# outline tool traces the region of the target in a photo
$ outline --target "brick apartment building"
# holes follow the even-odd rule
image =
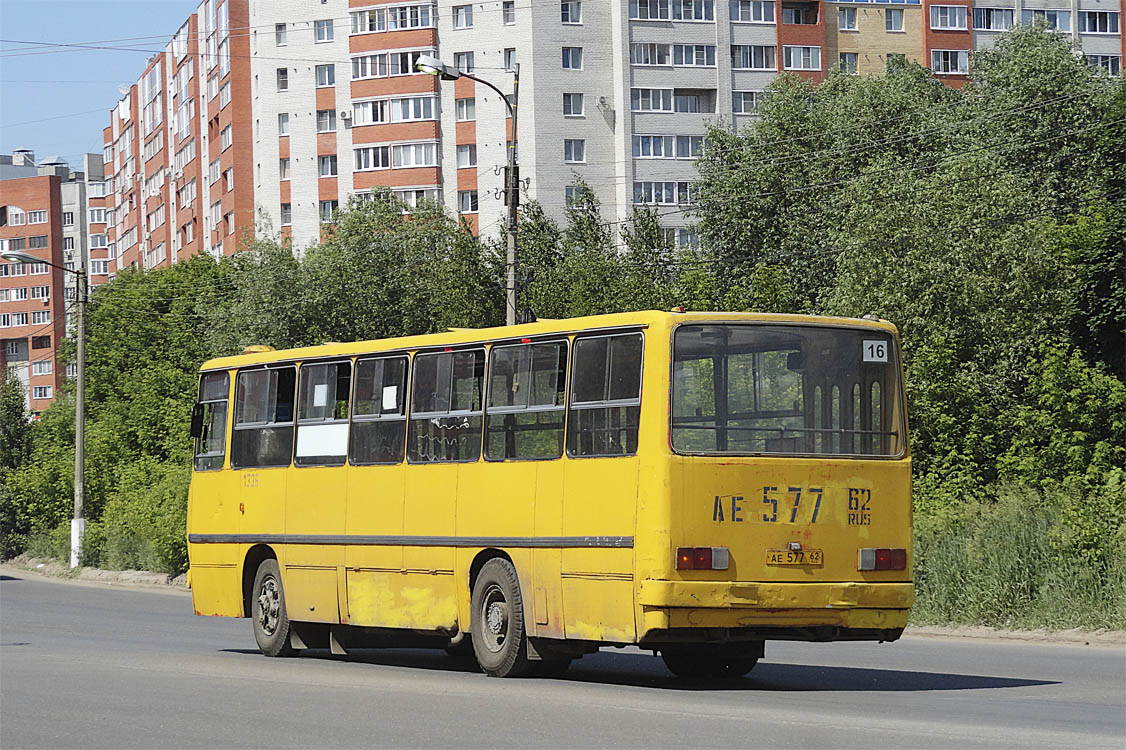
[[[0,156],[0,251],[22,251],[71,270],[83,263],[89,268],[91,285],[103,283],[109,278],[108,243],[100,223],[105,221],[102,205],[105,187],[101,154],[86,154],[82,171],[73,171],[58,157],[49,157],[36,165],[33,151],[23,150]],[[57,361],[57,351],[69,327],[69,307],[76,297],[75,275],[47,265],[0,262],[0,370],[4,377],[16,377],[24,386],[28,408],[36,415],[49,405],[66,374]]]
[[[834,66],[858,74],[881,73],[892,55],[919,61],[953,86],[967,80],[969,51],[994,44],[999,31],[1040,18],[1077,42],[1090,63],[1120,75],[1124,51],[1120,23],[1126,0],[846,0],[635,0],[540,2],[526,0],[378,2],[367,0],[206,0],[197,7],[114,109],[105,136],[107,238],[115,266],[157,267],[194,253],[230,254],[261,227],[291,238],[297,250],[318,240],[321,225],[349,198],[388,188],[409,202],[433,197],[458,210],[478,232],[495,233],[503,215],[501,171],[511,128],[504,105],[488,88],[467,79],[444,83],[413,69],[419,55],[430,53],[511,91],[513,64],[521,64],[519,147],[522,177],[530,195],[560,217],[579,174],[600,197],[607,218],[625,218],[634,203],[659,204],[674,241],[693,242],[693,233],[678,208],[690,202],[695,158],[708,122],[719,118],[745,125],[770,83],[785,70],[820,82]]]

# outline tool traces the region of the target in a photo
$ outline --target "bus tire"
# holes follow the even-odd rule
[[[532,666],[527,653],[528,646],[523,615],[522,597],[516,571],[511,562],[502,558],[494,558],[485,563],[476,579],[471,596],[471,640],[478,664],[485,673],[494,677],[513,677],[528,674]]]
[[[689,679],[710,678],[728,679],[741,677],[750,672],[757,663],[759,657],[754,650],[744,649],[729,645],[702,644],[701,645],[670,646],[661,650],[661,656],[668,669],[676,676]]]
[[[256,641],[262,653],[267,656],[291,656],[298,652],[290,646],[290,625],[285,606],[285,598],[277,559],[269,558],[261,562],[256,573],[251,594],[252,604],[252,619]]]

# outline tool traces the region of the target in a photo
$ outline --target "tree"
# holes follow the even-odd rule
[[[15,469],[22,465],[27,458],[30,448],[30,415],[26,408],[24,389],[19,379],[13,376],[9,376],[0,381],[0,475],[5,470]]]

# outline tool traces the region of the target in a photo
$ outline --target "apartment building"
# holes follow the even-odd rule
[[[686,245],[696,239],[684,211],[691,202],[696,159],[709,121],[749,122],[771,82],[785,70],[819,83],[834,67],[855,74],[882,73],[895,55],[929,66],[950,86],[966,81],[970,50],[992,45],[1001,30],[1040,19],[1074,38],[1091,64],[1121,73],[1123,0],[637,0],[533,2],[526,0],[406,0],[206,0],[147,65],[139,81],[125,91],[105,132],[107,249],[116,266],[156,267],[193,253],[231,254],[259,230],[289,238],[297,251],[319,240],[323,226],[348,199],[390,191],[412,204],[423,198],[437,199],[459,212],[474,231],[491,235],[504,220],[503,169],[513,128],[506,103],[489,88],[466,78],[444,82],[415,70],[419,55],[431,55],[512,93],[515,66],[520,68],[518,148],[523,189],[560,219],[580,176],[594,189],[608,220],[624,220],[634,204],[657,205],[672,241]]]
[[[35,415],[48,406],[66,375],[57,360],[58,349],[70,327],[70,309],[76,297],[76,276],[47,263],[74,270],[81,265],[91,266],[90,257],[104,247],[104,236],[95,230],[104,210],[96,206],[105,190],[101,154],[85,154],[82,171],[74,171],[58,157],[49,157],[36,165],[34,151],[20,150],[10,155],[0,155],[0,251],[21,251],[43,259],[45,263],[23,264],[0,260],[0,366],[7,377],[15,377],[23,384],[28,408]]]

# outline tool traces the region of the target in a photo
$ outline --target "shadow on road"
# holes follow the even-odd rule
[[[23,579],[16,577],[8,575],[0,575],[0,581],[14,581],[23,580]]]
[[[658,657],[634,653],[617,653],[602,651],[575,662],[563,676],[552,678],[561,681],[640,687],[668,690],[801,692],[860,691],[886,692],[972,690],[1025,687],[1059,684],[1057,681],[934,672],[855,667],[833,667],[761,662],[747,677],[724,680],[688,680],[672,676]],[[472,673],[480,670],[440,651],[417,649],[357,649],[344,656],[333,655],[327,650],[309,649],[298,658],[336,661],[457,673]],[[256,649],[223,649],[229,653],[259,655]]]

